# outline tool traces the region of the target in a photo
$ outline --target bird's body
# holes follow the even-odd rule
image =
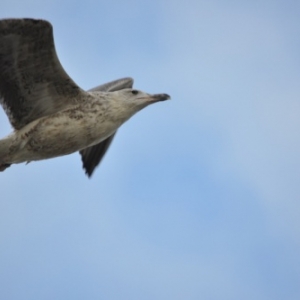
[[[109,102],[114,95],[114,93],[98,93],[89,95],[86,101],[77,105],[72,106],[62,111],[60,111],[49,116],[42,117],[33,121],[22,128],[14,132],[6,138],[7,143],[10,145],[6,155],[1,157],[5,161],[12,163],[18,163],[26,161],[40,160],[69,154],[97,144],[101,142],[114,133],[122,123],[126,121],[129,117],[124,115],[117,120],[114,117],[115,111],[113,106]]]
[[[86,171],[89,177],[105,153],[117,129],[134,114],[151,103],[168,99],[168,95],[164,94],[150,95],[143,92],[131,89],[133,82],[131,78],[126,78],[111,82],[95,88],[87,92],[79,88],[68,76],[62,68],[55,53],[51,24],[45,21],[25,19],[0,20],[0,101],[16,131],[0,141],[0,171],[12,164],[46,159],[69,154],[80,150]]]

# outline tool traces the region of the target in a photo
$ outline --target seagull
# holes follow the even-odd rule
[[[149,94],[133,88],[133,78],[122,78],[96,87],[87,91],[80,88],[67,74],[60,63],[55,50],[52,25],[48,21],[36,19],[2,19],[0,23],[0,102],[14,130],[11,134],[0,140],[0,172],[4,170],[13,164],[42,160],[70,154],[79,151],[86,174],[90,177],[102,159],[110,145],[119,127],[137,112],[151,104],[170,99],[169,94]]]

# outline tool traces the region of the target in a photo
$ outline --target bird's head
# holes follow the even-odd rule
[[[147,106],[150,104],[170,99],[170,96],[167,94],[150,94],[134,89],[127,88],[129,89],[123,89],[115,92],[121,100],[131,105],[140,107],[142,108]]]
[[[114,109],[118,110],[120,114],[129,115],[125,118],[130,118],[134,114],[145,107],[149,105],[157,102],[164,101],[170,99],[170,96],[167,94],[150,94],[134,89],[127,88],[117,91],[109,93],[112,96],[114,104]]]

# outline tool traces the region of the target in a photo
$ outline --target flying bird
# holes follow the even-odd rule
[[[32,19],[5,19],[0,21],[0,102],[14,130],[11,134],[0,140],[0,172],[4,170],[13,164],[47,159],[70,154],[79,151],[86,174],[90,177],[108,149],[118,128],[133,115],[150,104],[170,99],[169,94],[149,94],[133,88],[133,80],[129,78],[124,78],[107,83],[86,91],[80,88],[67,74],[60,63],[55,50],[52,25],[48,21]]]

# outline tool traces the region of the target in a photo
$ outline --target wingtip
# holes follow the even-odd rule
[[[0,164],[0,172],[2,172],[6,170],[7,168],[11,166],[11,164]]]
[[[84,167],[83,168],[85,171],[86,176],[90,179],[92,177],[93,171],[92,169],[92,171],[87,169]]]

